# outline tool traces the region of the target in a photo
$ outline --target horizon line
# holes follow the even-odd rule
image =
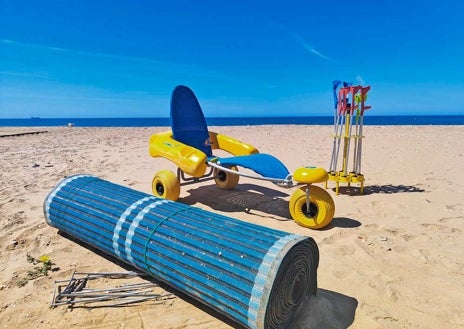
[[[104,116],[98,117],[47,117],[37,116],[33,115],[28,117],[8,117],[0,118],[0,120],[42,120],[57,119],[55,120],[64,119],[170,119],[170,116],[153,117],[155,116],[137,116],[131,117],[127,116],[113,117],[108,117]],[[221,119],[232,118],[295,118],[318,117],[334,117],[334,115],[325,115],[315,114],[313,115],[272,115],[262,116],[256,115],[234,116],[235,115],[227,116],[205,116],[205,118],[209,118],[213,119],[217,118]],[[380,117],[403,116],[415,117],[430,116],[464,116],[464,114],[377,114],[373,115],[369,114],[369,115],[363,117]]]

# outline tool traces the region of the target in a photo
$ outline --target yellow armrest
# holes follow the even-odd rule
[[[207,167],[206,160],[207,162],[207,157],[205,153],[197,149],[182,143],[173,139],[171,131],[157,133],[152,135],[149,140],[149,154],[153,157],[163,157],[173,162],[183,171],[189,175],[196,177],[201,177],[206,171]]]
[[[251,145],[240,141],[232,137],[222,134],[210,131],[209,130],[210,141],[212,149],[220,149],[230,153],[236,156],[254,154],[259,153],[258,149]]]

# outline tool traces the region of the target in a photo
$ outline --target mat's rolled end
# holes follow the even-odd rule
[[[317,270],[319,253],[317,246],[313,239],[294,235],[289,235],[276,242],[265,257],[260,267],[250,301],[249,314],[249,328],[291,328],[295,313],[306,296],[316,294],[317,286]]]
[[[47,196],[44,203],[44,215],[48,224],[149,274],[221,313],[247,328],[291,328],[295,313],[306,296],[315,294],[317,289],[317,271],[319,256],[317,245],[312,238],[292,234],[241,221],[176,202],[165,200],[106,181],[90,175],[75,175],[64,179]]]

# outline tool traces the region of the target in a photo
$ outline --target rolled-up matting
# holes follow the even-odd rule
[[[48,195],[44,204],[45,217],[48,224],[104,252],[114,256],[164,282],[248,328],[291,328],[295,313],[305,296],[315,294],[317,287],[317,269],[319,258],[317,245],[312,238],[279,231],[241,221],[180,203],[162,199],[88,175],[75,175],[62,180]]]

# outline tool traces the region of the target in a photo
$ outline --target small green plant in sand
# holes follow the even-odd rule
[[[35,258],[27,254],[27,261],[35,265],[41,264],[39,266],[35,266],[33,269],[28,271],[26,276],[18,281],[16,284],[18,287],[22,287],[26,285],[30,280],[33,280],[43,276],[47,276],[49,271],[57,270],[57,268],[51,268],[55,264],[51,260],[49,256],[45,255],[40,256]]]

